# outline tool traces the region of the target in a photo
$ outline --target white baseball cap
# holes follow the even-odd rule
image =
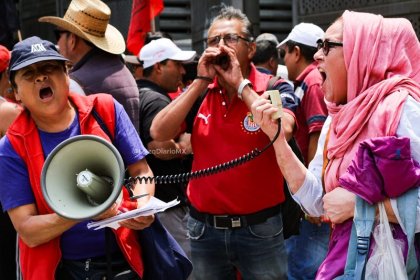
[[[317,42],[318,40],[323,38],[324,36],[324,31],[318,26],[311,23],[301,23],[297,25],[296,25],[289,34],[286,39],[285,39],[277,45],[277,49],[284,45],[287,41],[291,40],[297,43],[313,47],[317,47]]]
[[[143,68],[147,68],[155,64],[168,59],[185,62],[192,61],[196,55],[196,51],[184,51],[177,47],[174,42],[169,39],[165,38],[161,38],[156,40],[153,40],[147,44],[141,49],[139,54],[139,58],[143,63]]]

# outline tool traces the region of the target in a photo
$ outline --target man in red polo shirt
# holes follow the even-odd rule
[[[286,253],[284,244],[281,205],[285,198],[283,190],[283,177],[277,165],[273,148],[269,148],[266,152],[244,164],[220,173],[190,181],[187,192],[191,206],[188,227],[192,250],[193,274],[196,279],[235,279],[235,270],[239,271],[244,279],[286,279],[287,275]],[[213,21],[208,31],[207,48],[199,60],[196,78],[185,92],[166,107],[156,116],[152,124],[151,133],[154,139],[161,141],[173,138],[179,131],[180,126],[198,100],[204,97],[196,115],[192,129],[192,144],[194,159],[192,170],[200,170],[226,162],[239,157],[256,148],[264,148],[270,141],[255,123],[249,107],[255,99],[266,90],[271,76],[259,72],[251,62],[256,48],[250,29],[250,22],[241,11],[230,7],[225,7]],[[297,105],[291,86],[286,81],[277,83],[276,88],[280,90],[284,111],[282,122],[282,128],[290,138],[294,129],[294,111]]]

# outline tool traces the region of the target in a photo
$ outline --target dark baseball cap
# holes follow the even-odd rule
[[[60,55],[55,45],[49,41],[43,40],[37,36],[33,36],[15,44],[13,48],[11,53],[11,57],[9,67],[9,72],[19,70],[25,67],[38,62],[50,60],[56,60],[67,61],[68,59]]]

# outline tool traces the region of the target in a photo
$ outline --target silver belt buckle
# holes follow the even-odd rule
[[[231,218],[231,222],[232,228],[236,228],[241,227],[241,221],[240,217],[234,217],[236,218]]]

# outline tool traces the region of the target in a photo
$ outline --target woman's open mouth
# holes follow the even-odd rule
[[[321,75],[323,82],[325,82],[327,76],[324,70],[320,68],[318,68],[319,71]]]
[[[45,100],[51,98],[53,96],[53,92],[51,88],[50,87],[46,87],[41,89],[39,95],[41,99],[41,100]]]

